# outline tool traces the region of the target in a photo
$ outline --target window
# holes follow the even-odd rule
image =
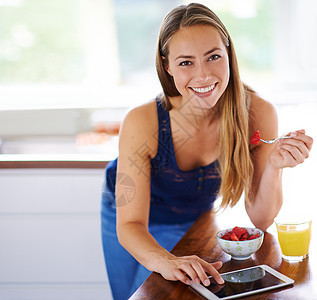
[[[1,84],[37,83],[66,83],[79,82],[83,80],[85,71],[84,56],[84,51],[80,34],[80,27],[78,21],[78,15],[80,7],[78,5],[79,1],[73,0],[64,1],[60,0],[51,1],[31,0],[29,1],[17,0],[15,1],[0,1],[0,34],[1,38],[0,43],[0,80]]]
[[[155,69],[155,54],[158,32],[162,19],[171,8],[191,1],[163,0],[56,0],[52,1],[32,0],[0,0],[0,90],[1,94],[0,109],[60,108],[79,107],[131,107],[152,98],[161,90]],[[206,0],[201,2],[207,5],[219,15],[231,34],[238,56],[242,79],[257,89],[267,92],[273,91],[277,86],[284,90],[316,90],[316,80],[317,59],[315,55],[317,44],[314,30],[317,26],[317,4],[312,0],[292,0],[288,1],[278,0]]]

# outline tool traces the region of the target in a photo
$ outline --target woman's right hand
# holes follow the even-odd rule
[[[157,272],[161,274],[165,279],[174,281],[178,280],[188,285],[190,284],[190,278],[193,282],[198,283],[202,282],[206,286],[210,285],[210,281],[206,273],[212,276],[218,284],[223,284],[224,280],[218,272],[217,270],[222,267],[222,262],[218,261],[213,263],[209,263],[195,255],[188,256],[178,257],[172,255],[165,259],[164,258],[164,262],[159,264],[160,266],[157,271]]]

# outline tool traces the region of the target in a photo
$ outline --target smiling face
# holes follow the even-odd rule
[[[196,25],[179,29],[171,39],[169,45],[168,66],[166,66],[167,72],[173,77],[175,85],[181,96],[183,101],[194,97],[201,107],[210,108],[214,107],[225,90],[229,81],[229,60],[226,48],[218,32],[214,27],[207,25]]]

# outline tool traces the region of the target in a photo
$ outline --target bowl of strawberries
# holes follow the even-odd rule
[[[239,260],[243,260],[247,259],[260,248],[263,242],[264,234],[262,230],[255,228],[248,228],[240,227],[236,226],[236,227],[219,231],[217,234],[217,238],[219,245],[223,251],[232,256],[233,259]]]

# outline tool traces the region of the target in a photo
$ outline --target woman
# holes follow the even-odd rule
[[[171,11],[163,21],[159,37],[156,61],[158,75],[164,92],[155,100],[131,110],[125,118],[120,132],[119,158],[108,165],[106,172],[106,183],[103,194],[102,215],[103,244],[109,280],[114,299],[127,299],[152,271],[159,273],[167,280],[179,280],[186,284],[192,280],[210,285],[207,273],[213,276],[220,285],[223,281],[217,270],[222,266],[221,262],[209,263],[196,256],[176,257],[169,252],[202,212],[212,209],[216,197],[222,196],[222,207],[235,206],[244,191],[246,212],[255,226],[265,231],[272,223],[282,204],[282,169],[302,163],[308,156],[313,140],[302,130],[291,133],[292,138],[280,141],[274,145],[260,144],[251,148],[250,137],[258,129],[264,139],[276,137],[278,133],[276,112],[272,105],[243,85],[240,79],[235,52],[230,36],[222,23],[212,11],[199,3],[178,7]]]

